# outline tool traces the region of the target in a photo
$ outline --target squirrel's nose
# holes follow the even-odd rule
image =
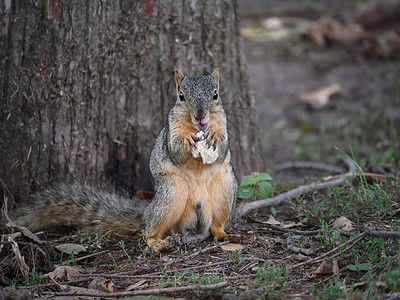
[[[198,109],[195,115],[195,119],[198,121],[200,121],[205,118],[205,113],[203,109],[199,109],[199,111]]]

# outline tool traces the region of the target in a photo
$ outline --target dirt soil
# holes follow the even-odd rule
[[[348,205],[348,211],[359,230],[366,224],[373,224],[377,230],[393,230],[392,222],[400,216],[398,179],[397,179],[400,118],[400,78],[399,57],[366,54],[362,46],[345,46],[332,42],[322,48],[311,41],[304,29],[324,15],[340,20],[344,12],[354,10],[360,1],[335,0],[323,1],[240,0],[240,8],[250,83],[259,113],[259,119],[264,158],[275,182],[274,187],[277,193],[287,191],[311,179],[334,173],[313,168],[284,168],[280,163],[306,161],[330,164],[345,170],[345,166],[338,163],[339,153],[335,146],[348,153],[352,150],[361,166],[377,172],[394,174],[385,186],[385,193],[395,197],[390,199],[390,209],[380,208],[378,216],[372,202],[357,200],[356,185],[349,184],[345,189],[311,193],[289,203],[277,207],[273,218],[269,208],[259,209],[232,225],[228,232],[238,234],[231,242],[217,242],[210,239],[192,244],[177,237],[171,247],[159,253],[147,251],[143,241],[129,237],[113,237],[108,233],[79,233],[62,236],[43,232],[32,237],[29,233],[21,234],[22,228],[16,228],[16,233],[2,235],[0,246],[0,299],[15,299],[48,298],[65,299],[94,298],[99,292],[104,299],[110,291],[110,298],[133,296],[135,291],[149,290],[152,295],[160,293],[169,297],[187,299],[316,299],[317,289],[321,299],[329,299],[341,294],[342,298],[361,299],[358,290],[368,289],[368,281],[360,280],[365,273],[362,269],[352,270],[345,266],[356,265],[355,259],[367,259],[362,252],[372,245],[369,239],[349,245],[339,260],[332,258],[311,263],[310,260],[345,242],[350,235],[346,233],[334,240],[321,232],[321,218],[330,223],[338,218]],[[301,95],[337,83],[341,88],[323,104],[307,103],[301,100]],[[400,246],[394,242],[379,254],[387,257],[396,257]],[[269,26],[277,26],[275,32],[266,31],[262,24],[269,19]],[[349,284],[359,283],[348,296],[345,281]],[[381,285],[380,295],[386,295],[389,287]],[[332,283],[338,271],[343,282]],[[329,205],[329,215],[323,215],[333,198],[337,206]],[[279,27],[281,23],[277,17],[291,25]],[[167,294],[161,290],[166,288],[172,288]],[[304,261],[304,266],[295,266]],[[342,253],[340,249],[332,254]]]

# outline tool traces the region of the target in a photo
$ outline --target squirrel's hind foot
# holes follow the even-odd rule
[[[167,237],[167,238],[159,240],[158,241],[153,238],[153,239],[150,238],[147,242],[148,246],[146,249],[146,251],[160,252],[161,251],[174,248],[179,247],[185,244],[197,244],[203,241],[207,238],[207,235],[199,234],[193,235],[189,235],[176,234],[172,235]]]

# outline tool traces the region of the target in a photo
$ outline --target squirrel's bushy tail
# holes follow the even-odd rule
[[[62,183],[53,186],[40,193],[35,194],[31,197],[29,205],[19,210],[19,214],[15,222],[19,225],[25,226],[33,231],[49,228],[68,226],[73,226],[85,230],[90,230],[97,229],[105,232],[111,230],[115,233],[120,234],[133,234],[141,231],[144,227],[142,217],[145,205],[138,200],[126,198],[117,193],[97,189],[89,185],[76,183],[70,184]]]

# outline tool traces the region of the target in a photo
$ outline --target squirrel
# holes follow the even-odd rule
[[[135,234],[143,230],[149,247],[162,248],[169,243],[163,236],[170,233],[211,235],[218,240],[229,238],[224,228],[232,215],[236,201],[237,183],[230,160],[231,156],[228,144],[227,119],[219,93],[219,70],[217,67],[210,76],[185,76],[178,70],[174,71],[177,97],[175,104],[169,112],[167,123],[158,136],[150,157],[150,170],[155,183],[154,199],[146,207],[139,200],[127,198],[115,193],[98,189],[88,185],[76,183],[70,184],[64,183],[56,185],[30,197],[30,204],[21,209],[15,222],[32,230],[39,230],[51,227],[64,226],[76,226],[85,230],[96,229],[122,234]],[[198,155],[198,151],[215,153],[214,158],[206,162],[204,157]]]

